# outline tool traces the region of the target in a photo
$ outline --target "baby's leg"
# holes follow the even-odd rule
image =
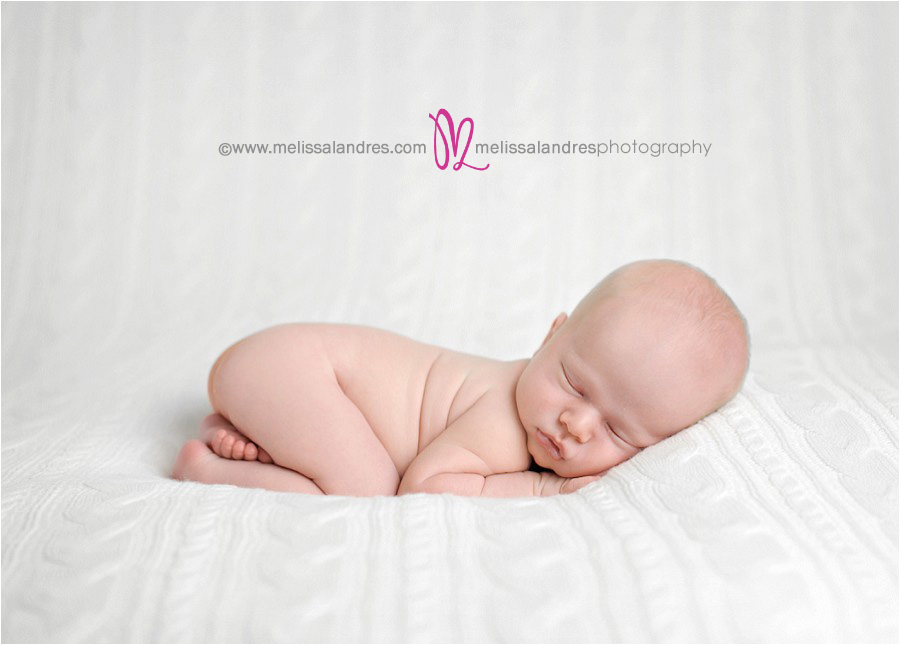
[[[275,464],[311,479],[324,493],[343,495],[395,495],[399,484],[399,473],[389,454],[358,408],[344,393],[315,328],[302,325],[283,325],[254,334],[228,349],[218,360],[210,375],[210,399],[214,409],[230,421],[238,431],[268,453]]]
[[[218,457],[203,441],[191,440],[182,447],[173,470],[173,478],[210,484],[228,484],[250,488],[261,488],[274,491],[314,494],[322,494],[322,490],[312,481],[296,472],[270,463],[240,461]]]
[[[204,418],[201,424],[200,439],[206,443],[217,456],[229,459],[253,461],[258,459],[261,463],[272,463],[271,456],[263,449],[257,446],[241,433],[226,419],[216,412]]]

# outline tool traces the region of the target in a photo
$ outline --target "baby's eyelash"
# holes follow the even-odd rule
[[[611,434],[622,443],[628,446],[637,449],[639,452],[643,449],[633,445],[627,441],[614,431],[609,423],[605,424],[610,434]]]
[[[606,426],[610,434],[617,440],[621,443],[627,446],[632,446],[613,430],[611,426],[607,422]]]
[[[572,383],[564,366],[562,366],[562,368],[563,374],[567,382],[572,389],[581,397],[581,393]]]

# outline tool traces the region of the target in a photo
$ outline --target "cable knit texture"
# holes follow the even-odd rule
[[[4,641],[184,642],[305,641],[896,642],[898,594],[897,5],[892,3],[570,4],[12,3],[2,7],[2,219],[2,636]],[[753,340],[752,366],[743,391],[721,410],[572,495],[508,501],[433,495],[371,498],[312,497],[169,480],[176,451],[207,413],[206,376],[215,358],[230,342],[268,325],[298,320],[361,323],[463,351],[510,360],[532,354],[559,311],[569,311],[597,279],[626,261],[674,256],[715,275],[747,315]],[[500,155],[474,151],[475,142],[711,142],[710,155]],[[219,155],[219,143],[332,142],[427,143],[427,155]],[[476,124],[467,162],[489,170],[438,171],[432,157],[432,114],[443,108]]]

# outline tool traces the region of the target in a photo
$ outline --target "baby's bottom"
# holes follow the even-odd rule
[[[311,330],[301,325],[283,325],[254,334],[226,350],[211,369],[209,384],[210,401],[217,414],[206,418],[201,428],[201,441],[193,440],[184,445],[173,469],[174,478],[211,483],[263,488],[279,491],[345,495],[395,495],[401,478],[387,451],[357,407],[342,391],[331,364]],[[256,461],[246,445],[229,459],[218,456],[210,447],[223,429],[237,439],[245,437],[257,447]],[[226,454],[222,444],[216,446],[220,453]]]

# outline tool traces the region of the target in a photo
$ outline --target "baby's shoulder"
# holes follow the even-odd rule
[[[441,350],[429,370],[427,389],[440,394],[447,409],[447,426],[476,403],[486,397],[491,400],[504,397],[514,391],[515,385],[514,377],[508,363],[483,357],[447,350]]]
[[[486,362],[476,361],[470,364],[461,387],[457,390],[454,402],[447,417],[446,432],[453,436],[453,441],[478,455],[496,472],[510,472],[526,469],[528,460],[524,434],[518,414],[515,398],[515,390],[522,367],[519,363],[484,360]]]

